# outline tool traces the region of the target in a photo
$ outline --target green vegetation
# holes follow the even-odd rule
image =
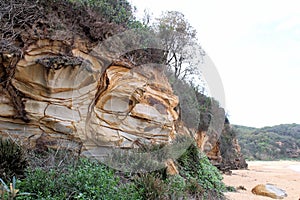
[[[135,9],[131,5],[127,0],[69,0],[72,2],[79,2],[90,7],[95,11],[100,14],[110,22],[114,22],[115,23],[124,25],[128,25],[135,22],[136,21],[134,16],[133,13]]]
[[[60,32],[59,39],[68,41],[78,36],[92,43],[102,41],[114,34],[119,33],[130,28],[139,28],[156,32],[164,44],[167,50],[162,57],[155,58],[162,50],[155,51],[151,50],[137,51],[129,55],[140,56],[141,63],[145,55],[150,54],[149,64],[164,57],[164,64],[168,64],[169,72],[173,73],[169,80],[175,89],[181,87],[178,93],[181,102],[183,102],[181,116],[188,127],[207,131],[211,119],[224,115],[224,109],[220,108],[216,101],[202,94],[199,86],[192,84],[191,77],[198,74],[196,69],[205,53],[200,47],[200,60],[194,60],[194,56],[187,47],[191,46],[196,47],[197,40],[195,31],[189,24],[181,13],[175,12],[166,12],[156,25],[145,24],[136,20],[133,14],[134,10],[127,0],[68,0],[54,1],[40,0],[16,1],[0,0],[4,8],[8,8],[3,15],[0,21],[2,38],[0,42],[12,42],[17,50],[22,52],[28,41],[23,40],[22,34],[31,33],[40,38],[56,38],[56,31]],[[222,178],[219,172],[199,150],[193,143],[187,150],[176,162],[180,173],[173,176],[166,175],[165,165],[159,170],[150,173],[146,171],[127,172],[114,170],[98,162],[84,158],[74,159],[74,155],[66,151],[57,151],[49,150],[41,153],[29,152],[25,155],[21,147],[10,141],[9,145],[3,142],[0,158],[0,178],[4,180],[1,186],[5,186],[13,180],[13,187],[6,191],[3,198],[30,199],[177,199],[223,199],[222,193],[226,188],[222,182]],[[116,158],[139,169],[142,165],[145,169],[155,168],[157,164],[161,164],[161,160],[157,163],[149,162],[145,162],[145,157],[127,154]],[[22,112],[23,106],[14,108],[20,112],[19,118],[27,123],[26,112]],[[156,155],[158,160],[163,153],[172,157],[172,151],[160,151],[160,147],[158,149],[161,154]],[[28,196],[17,196],[16,188],[20,189],[20,194],[31,194]],[[153,151],[153,147],[144,151]],[[195,123],[188,123],[199,118]],[[126,166],[116,166],[125,169]],[[17,180],[11,177],[17,176]],[[21,41],[16,42],[16,38]]]
[[[12,200],[18,197],[27,195],[25,196],[35,195],[30,193],[25,192],[21,193],[20,194],[19,189],[16,188],[16,178],[14,177],[13,176],[12,183],[9,184],[9,187],[0,177],[0,194],[1,200],[7,199],[8,200]]]
[[[135,180],[138,186],[144,192],[140,195],[145,199],[176,199],[184,197],[187,198],[191,197],[196,198],[214,197],[223,198],[222,194],[226,189],[226,188],[222,181],[222,177],[218,169],[212,165],[204,153],[201,152],[190,137],[182,136],[176,139],[171,145],[158,145],[144,146],[136,151],[135,153],[121,153],[117,151],[110,158],[110,166],[112,166],[123,171],[130,169],[132,170],[127,173],[137,173],[139,178]],[[180,152],[180,157],[175,160],[176,166],[178,166],[179,174],[174,176],[168,176],[163,161],[167,158],[176,158]],[[146,173],[151,170],[155,169],[156,170],[149,173]],[[188,147],[186,151],[181,151],[187,147]],[[138,154],[140,153],[150,153],[148,154]],[[114,162],[119,165],[114,165]]]
[[[191,75],[199,75],[199,71],[198,68],[202,58],[205,54],[201,48],[199,44],[197,44],[196,31],[189,23],[182,13],[175,11],[170,11],[164,13],[151,27],[157,35],[165,49],[166,62],[165,63],[173,73],[176,80],[180,79],[185,81],[187,78],[191,78]],[[197,52],[200,55],[195,56]]]
[[[65,150],[56,151],[50,150],[40,153],[29,151],[26,155],[28,159],[33,159],[35,162],[30,162],[26,169],[25,177],[16,179],[11,177],[12,183],[9,189],[8,185],[10,181],[1,181],[0,186],[0,195],[2,195],[2,199],[52,199],[117,199],[188,199],[192,198],[203,199],[223,199],[222,192],[226,190],[225,186],[222,182],[222,177],[219,172],[199,150],[193,143],[182,156],[175,162],[178,166],[179,174],[175,175],[167,175],[165,166],[161,169],[152,172],[140,171],[127,173],[122,171],[117,171],[102,164],[97,161],[84,158],[75,159],[72,153]],[[129,162],[136,162],[137,164],[146,159],[142,157]]]
[[[286,159],[300,159],[300,124],[283,124],[279,125],[270,127],[259,128],[261,129],[256,128],[240,126],[235,125],[235,127],[241,148],[243,153],[247,159],[254,160],[263,160]]]
[[[180,105],[179,106],[181,118],[187,127],[196,129],[207,130],[209,126],[212,116],[216,114],[212,108],[215,104],[219,109],[219,107],[213,99],[203,94],[206,88],[205,88],[199,84],[205,80],[201,80],[200,72],[199,68],[203,61],[205,54],[204,50],[202,49],[197,40],[196,31],[190,24],[183,14],[177,11],[171,11],[163,13],[151,26],[151,28],[155,33],[160,40],[165,50],[164,55],[165,61],[164,63],[167,67],[167,76],[174,92],[179,98]]]
[[[221,196],[221,192],[225,191],[225,186],[222,181],[222,177],[218,169],[211,164],[207,157],[200,152],[196,145],[192,144],[182,156],[178,160],[179,167],[180,171],[180,175],[187,180],[187,187],[189,191],[197,197],[204,191],[204,195],[209,195],[214,194],[214,196]]]
[[[10,139],[2,139],[0,136],[0,174],[2,179],[7,182],[10,181],[13,176],[22,177],[24,173],[24,171],[27,166],[27,161],[25,155],[25,153],[21,147],[15,142]]]
[[[56,200],[65,199],[139,199],[139,190],[130,183],[126,184],[122,184],[119,177],[115,176],[114,171],[103,165],[95,161],[93,161],[81,158],[76,165],[70,165],[65,168],[54,168],[47,170],[41,168],[33,169],[28,169],[26,178],[18,182],[17,185],[20,190],[31,193],[35,193],[38,197],[26,197],[26,199],[58,199]]]

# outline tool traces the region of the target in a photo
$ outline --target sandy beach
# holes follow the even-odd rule
[[[231,200],[262,200],[273,199],[268,197],[258,196],[251,193],[252,188],[259,184],[263,184],[270,183],[286,191],[286,193],[289,195],[283,199],[288,200],[298,200],[300,197],[300,162],[292,161],[248,161],[249,169],[247,170],[233,170],[231,175],[223,175],[225,184],[231,186],[237,187],[240,186],[244,186],[247,190],[239,190],[236,192],[227,192],[226,197]]]

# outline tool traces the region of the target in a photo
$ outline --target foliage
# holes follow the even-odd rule
[[[110,165],[114,165],[114,168],[123,169],[120,171],[128,171],[124,176],[135,174],[133,181],[137,188],[141,191],[140,196],[144,199],[170,199],[191,198],[193,197],[202,198],[210,196],[217,196],[220,200],[222,197],[222,192],[226,189],[222,181],[222,177],[217,168],[213,166],[205,155],[202,155],[199,150],[192,141],[190,137],[183,136],[177,138],[174,142],[174,144],[166,145],[154,145],[142,146],[134,152],[128,153],[117,151],[114,152],[108,161],[111,160]],[[176,162],[179,166],[179,175],[169,176],[166,173],[166,168],[163,161],[167,158],[175,158],[178,152],[180,148],[180,156]],[[184,148],[188,147],[187,151],[182,151],[181,144]],[[146,152],[150,154],[139,154],[139,153]]]
[[[169,199],[175,199],[179,197],[186,197],[188,193],[187,188],[187,182],[182,176],[178,175],[174,175],[167,178],[166,183],[168,185],[169,189],[169,195],[171,198]]]
[[[295,123],[293,124],[283,124],[270,127],[264,127],[259,131],[268,132],[273,132],[278,134],[279,135],[288,136],[296,138],[299,138],[300,130],[300,125]]]
[[[24,49],[21,48],[29,44],[32,39],[47,38],[57,40],[71,41],[75,36],[83,39],[87,39],[91,42],[98,42],[103,40],[110,36],[125,30],[125,25],[114,22],[113,23],[111,18],[120,18],[117,16],[112,16],[106,13],[102,13],[100,8],[104,6],[111,7],[116,13],[118,9],[125,10],[131,8],[129,3],[124,3],[124,9],[122,1],[106,1],[111,3],[95,4],[84,3],[79,0],[64,0],[58,1],[38,0],[40,1],[32,0],[14,0],[10,1],[6,0],[0,0],[1,7],[4,7],[1,10],[0,27],[0,51],[15,48],[21,55]],[[103,0],[98,2],[107,2]]]
[[[161,176],[161,175],[153,173],[144,173],[146,174],[141,174],[140,176],[135,178],[135,183],[138,188],[142,191],[140,194],[141,198],[144,199],[148,199],[152,200],[157,199],[166,199],[168,194],[167,192],[168,188],[168,186],[164,181]]]
[[[214,195],[218,199],[222,199],[221,193],[217,184],[216,173],[207,159],[200,159],[198,171],[194,174],[198,177],[193,179],[191,171],[187,177],[187,171],[181,171],[179,175],[167,176],[160,171],[156,171],[149,173],[138,173],[134,175],[120,172],[117,174],[111,169],[98,162],[83,158],[80,158],[76,166],[72,165],[66,166],[62,168],[54,168],[45,170],[45,168],[28,169],[26,178],[17,182],[17,187],[22,191],[26,191],[37,194],[34,196],[18,197],[18,199],[95,199],[183,199],[188,199],[194,197],[214,199]],[[206,179],[211,177],[211,181]]]
[[[97,162],[86,159],[80,159],[77,166],[71,165],[64,169],[62,174],[62,169],[56,168],[45,170],[40,168],[28,170],[26,179],[22,180],[17,184],[20,190],[36,193],[39,199],[90,199],[139,199],[138,191],[131,183],[125,184],[121,184],[119,177],[117,177],[111,169]],[[35,199],[35,197],[27,197],[27,199]]]
[[[24,171],[27,166],[27,161],[25,153],[21,146],[20,146],[14,141],[10,139],[4,139],[0,137],[0,175],[2,179],[6,182],[10,181],[13,176],[19,177],[23,177]]]
[[[263,160],[286,159],[300,159],[300,125],[296,124],[283,124],[271,127],[256,128],[240,126],[235,126],[240,145],[243,153],[247,159]]]
[[[56,149],[56,150],[48,148],[49,149],[43,150],[37,149],[28,151],[26,156],[28,161],[29,167],[31,169],[36,169],[38,168],[46,171],[52,169],[58,169],[62,172],[70,166],[74,166],[78,163],[79,155],[74,152],[70,151],[67,149]]]
[[[139,171],[132,176],[132,172],[128,173],[118,172],[118,174],[113,170],[100,163],[84,158],[75,159],[70,152],[63,150],[49,150],[45,152],[39,153],[28,152],[27,156],[31,161],[26,173],[26,178],[18,181],[13,180],[13,184],[11,188],[5,187],[5,198],[30,199],[183,199],[196,198],[213,199],[214,195],[218,199],[222,199],[221,192],[220,177],[216,169],[211,165],[206,157],[202,156],[196,146],[192,145],[179,159],[180,167],[180,174],[173,176],[166,176],[165,166],[161,169],[150,173]],[[155,151],[158,159],[175,156],[171,154],[180,147],[177,145],[175,149],[164,145],[154,145],[150,146],[145,146],[138,151],[143,152]],[[135,162],[141,164],[148,165],[145,161],[145,157],[138,157],[133,160],[127,160],[129,157],[125,155],[125,162]],[[190,144],[191,141],[186,138],[178,138],[178,142],[182,143],[186,142]],[[153,167],[150,162],[149,166]]]
[[[135,18],[133,14],[134,10],[131,5],[127,0],[69,0],[74,2],[78,1],[91,7],[97,12],[99,13],[105,18],[109,21],[114,23],[126,25],[134,21]]]
[[[137,177],[136,177],[134,181],[137,187],[140,188],[141,193],[140,194],[143,200],[144,199],[177,199],[187,198],[192,195],[190,194],[189,193],[187,185],[186,180],[186,179],[179,175],[167,176],[169,177],[164,178],[161,174],[155,173],[144,173],[146,174],[141,174]]]
[[[212,122],[213,127],[214,126],[215,130],[221,131],[225,119],[225,114],[224,109],[220,107],[219,103],[215,100],[203,94],[201,90],[196,86],[192,83],[188,83],[187,81],[179,79],[175,81],[171,74],[167,73],[168,77],[175,95],[179,96],[179,108],[180,118],[185,124],[188,128],[192,128],[196,130],[207,131]]]
[[[14,176],[13,179],[12,183],[8,184],[11,185],[8,187],[4,181],[0,178],[0,194],[1,200],[6,200],[4,199],[11,200],[12,200],[16,198],[17,197],[23,196],[27,195],[27,196],[31,195],[35,195],[34,194],[23,192],[24,193],[19,193],[19,189],[16,189],[16,179]]]
[[[30,196],[25,199],[142,199],[176,199],[193,197],[202,198],[215,195],[219,199],[224,188],[220,175],[216,168],[212,166],[206,157],[200,153],[196,146],[192,145],[178,160],[181,174],[167,177],[164,173],[164,169],[150,173],[139,171],[134,178],[124,175],[120,176],[116,175],[115,171],[97,162],[86,159],[80,159],[76,162],[67,162],[58,151],[53,154],[41,155],[32,158],[31,167],[27,169],[26,178],[16,183],[18,188],[22,191],[26,191],[37,194],[37,196]],[[56,38],[67,40],[78,35],[93,42],[104,40],[107,36],[125,30],[114,24],[120,24],[128,28],[140,28],[145,32],[150,29],[144,24],[135,20],[131,5],[125,0],[74,0],[52,1],[42,0],[38,1],[30,0],[24,2],[15,0],[16,5],[6,0],[1,0],[1,6],[3,1],[8,12],[4,14],[1,23],[3,27],[0,32],[4,39],[13,40],[20,37],[19,49],[25,46],[27,41],[23,41],[23,34],[41,38]],[[210,109],[211,99],[201,95],[195,87],[184,82],[188,76],[196,74],[196,68],[201,60],[194,60],[193,48],[197,47],[196,33],[181,13],[177,12],[169,12],[158,21],[154,29],[158,33],[167,50],[166,56],[162,56],[174,73],[174,85],[183,85],[183,91],[187,91],[189,95],[185,95],[185,99],[179,101],[187,101],[189,106],[186,110],[196,112],[190,116],[198,118],[202,113],[206,113],[205,127],[210,121],[209,115],[214,111]],[[146,169],[156,168],[159,162],[144,162],[145,158],[128,154],[118,157],[121,164],[123,159],[124,164],[136,165],[134,169],[140,169],[142,165]],[[167,149],[154,157],[159,161],[171,152]],[[200,57],[205,55],[204,51],[199,47]],[[152,55],[160,51],[143,51]],[[203,126],[198,124],[192,124],[191,127]],[[145,47],[150,42],[146,40]],[[149,157],[146,161],[152,161]],[[62,30],[63,34],[58,35]]]
[[[149,27],[145,24],[136,19],[135,15],[134,14],[136,10],[136,8],[130,4],[131,3],[127,0],[70,0],[68,1],[75,2],[79,2],[90,7],[104,18],[110,22],[111,22],[122,25],[130,29],[145,29],[149,30]]]
[[[166,158],[165,153],[166,155],[167,151],[164,147],[164,145],[149,145],[148,147],[146,146],[141,146],[141,148],[133,149],[128,151],[124,150],[117,150],[119,149],[114,150],[106,160],[106,164],[107,163],[114,168],[119,170],[122,171],[132,173],[144,173],[154,171],[152,170],[159,171],[162,175],[164,172],[165,166],[162,160]]]
[[[179,96],[180,108],[180,117],[187,127],[197,129],[200,121],[200,116],[202,112],[200,108],[205,106],[206,105],[200,103],[197,98],[196,96],[196,92],[189,84],[184,81],[180,80],[174,81],[171,80],[172,87],[175,95]],[[206,97],[205,96],[207,103],[208,101],[207,110],[210,102],[210,98]],[[169,77],[172,78],[172,75]]]
[[[153,24],[153,28],[157,34],[161,41],[166,51],[167,57],[166,63],[170,70],[174,72],[173,74],[176,79],[180,79],[185,80],[188,76],[193,75],[199,75],[197,68],[201,62],[202,58],[205,54],[201,47],[197,43],[196,35],[196,31],[189,23],[182,13],[175,11],[170,11],[165,13],[159,18],[158,18],[157,22]],[[199,52],[199,55],[194,55]]]
[[[237,189],[233,186],[226,186],[226,192],[237,192]],[[242,187],[244,186],[239,186]]]
[[[180,171],[180,175],[184,177],[188,181],[188,185],[190,192],[193,192],[196,196],[202,193],[206,194],[214,193],[218,195],[218,196],[222,196],[222,192],[225,190],[225,186],[222,181],[222,177],[220,173],[217,168],[212,165],[206,156],[201,153],[195,144],[192,144],[182,156],[178,160],[179,167]]]

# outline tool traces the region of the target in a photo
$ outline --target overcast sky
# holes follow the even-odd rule
[[[162,11],[170,10],[176,10],[182,12],[197,31],[199,42],[210,57],[214,63],[221,77],[225,91],[226,103],[226,109],[229,115],[231,123],[249,126],[260,127],[285,123],[300,123],[300,9],[300,1],[284,0],[251,0],[246,1],[234,0],[228,0],[224,1],[218,0],[129,0],[138,10],[138,14],[142,14],[145,7],[156,16],[160,15]]]

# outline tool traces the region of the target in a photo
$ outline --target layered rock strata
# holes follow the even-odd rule
[[[36,41],[25,50],[23,58],[16,63],[13,74],[9,79],[5,71],[10,65],[14,56],[8,52],[2,56],[1,78],[9,82],[9,87],[3,84],[1,85],[0,104],[0,128],[1,134],[18,138],[34,147],[37,141],[47,135],[50,141],[44,143],[50,147],[79,148],[81,143],[86,148],[119,146],[117,147],[132,148],[137,140],[147,143],[154,143],[169,142],[175,136],[175,123],[179,114],[174,110],[178,103],[178,98],[173,94],[172,89],[162,71],[158,68],[147,66],[131,68],[125,63],[121,65],[113,65],[106,67],[102,65],[101,61],[86,53],[85,49],[77,42],[71,46],[61,41],[54,41],[45,39]],[[20,118],[18,113],[24,113]]]

